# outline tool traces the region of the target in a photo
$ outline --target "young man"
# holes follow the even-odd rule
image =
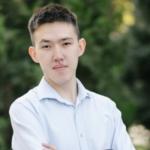
[[[84,53],[86,43],[83,38],[79,39],[79,33],[76,16],[66,8],[62,6],[54,4],[42,8],[35,12],[30,19],[28,26],[30,33],[33,46],[29,47],[29,53],[34,62],[39,63],[44,75],[39,85],[15,101],[10,108],[10,117],[14,133],[13,135],[12,146],[13,150],[92,150],[135,150],[127,133],[126,128],[121,119],[121,114],[114,104],[110,99],[87,90],[77,78],[76,80],[76,70],[78,62],[78,58]]]

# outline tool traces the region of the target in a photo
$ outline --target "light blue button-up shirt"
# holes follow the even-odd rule
[[[26,94],[18,99],[11,105],[10,110],[10,116],[13,129],[12,150],[42,150],[43,148],[42,144],[43,142],[47,143],[48,141],[59,150],[104,150],[108,149],[119,150],[135,150],[127,133],[126,128],[122,121],[120,111],[116,107],[115,103],[108,98],[86,90],[79,80],[77,80],[78,88],[78,96],[75,105],[64,99],[48,84],[44,78],[43,78],[38,86],[31,90]]]

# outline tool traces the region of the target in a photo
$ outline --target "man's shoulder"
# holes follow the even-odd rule
[[[110,109],[108,110],[113,110],[116,106],[115,102],[113,101],[108,97],[94,92],[88,90],[88,92],[91,98],[96,105],[104,109],[108,109],[106,110]]]
[[[36,105],[37,100],[38,102],[37,88],[36,86],[35,88],[34,88],[30,90],[25,94],[18,98],[11,104],[10,109],[13,107],[17,106],[15,105],[20,105],[26,107],[27,107],[31,105]]]
[[[27,92],[27,93],[20,97],[15,100],[11,105],[9,109],[9,113],[11,120],[16,121],[14,122],[21,121],[21,119],[24,123],[24,121],[22,120],[30,118],[32,116],[37,116],[40,112],[40,108],[39,110],[40,103],[38,97],[37,90],[36,86],[35,88]]]

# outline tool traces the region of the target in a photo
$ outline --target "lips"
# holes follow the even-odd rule
[[[52,68],[57,71],[61,71],[67,68],[67,66],[65,65],[57,65]]]

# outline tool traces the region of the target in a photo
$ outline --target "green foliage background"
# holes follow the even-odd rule
[[[118,108],[121,110],[124,122],[128,126],[135,122],[141,122],[143,115],[139,119],[138,111],[141,105],[136,100],[135,94],[138,98],[139,91],[134,90],[133,81],[135,78],[130,77],[129,70],[135,70],[135,75],[142,71],[134,68],[134,64],[132,60],[133,57],[138,57],[138,53],[144,60],[147,55],[147,60],[144,65],[146,70],[148,67],[148,55],[150,52],[148,46],[145,51],[140,49],[133,50],[133,44],[138,47],[138,42],[133,42],[135,38],[133,33],[127,34],[122,34],[119,38],[115,39],[111,38],[112,33],[118,30],[119,27],[122,22],[122,15],[124,10],[123,6],[119,6],[114,3],[114,0],[60,0],[8,0],[10,1],[0,0],[0,80],[0,150],[11,150],[11,144],[12,130],[10,123],[8,112],[11,103],[17,98],[25,93],[30,89],[37,85],[42,77],[42,73],[38,65],[33,63],[28,54],[28,48],[31,44],[29,34],[27,28],[28,21],[33,11],[42,6],[53,3],[57,3],[62,4],[67,7],[77,15],[81,37],[85,37],[87,44],[85,55],[80,58],[77,72],[77,76],[88,89],[109,97],[116,102]],[[140,45],[143,50],[144,49],[144,43]],[[148,97],[142,101],[148,102]],[[147,127],[150,127],[150,123],[149,121]],[[134,33],[135,28],[131,29]],[[148,92],[143,94],[145,97]],[[130,88],[126,88],[128,84]],[[147,110],[150,115],[150,112],[147,108]],[[148,28],[144,31],[147,32]],[[139,40],[143,39],[142,36]],[[133,2],[137,3],[137,1]],[[149,82],[149,80],[145,80]]]
[[[136,7],[136,9],[134,13],[136,20],[136,24],[130,29],[129,36],[130,42],[130,46],[128,49],[128,51],[126,59],[123,73],[122,78],[125,84],[127,85],[134,95],[137,105],[137,113],[136,118],[140,123],[145,125],[149,130],[150,128],[150,30],[149,26],[150,22],[149,12],[150,8],[150,1],[146,0],[133,0],[134,3]]]

